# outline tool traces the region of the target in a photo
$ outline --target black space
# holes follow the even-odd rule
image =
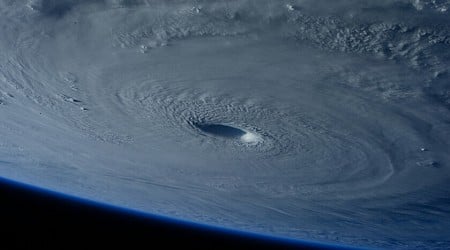
[[[62,249],[75,247],[79,248],[106,247],[117,247],[129,249],[139,248],[148,249],[174,248],[193,249],[325,249],[330,247],[314,244],[275,240],[269,238],[249,236],[225,231],[211,230],[186,223],[179,223],[157,217],[145,216],[115,208],[82,201],[61,195],[55,194],[5,180],[0,179],[0,238],[3,246],[10,246],[30,249],[43,248],[58,248]]]

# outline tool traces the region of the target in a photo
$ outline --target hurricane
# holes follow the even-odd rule
[[[119,206],[205,224],[289,238],[321,241],[360,247],[414,249],[449,247],[450,230],[450,30],[450,2],[445,0],[336,1],[204,0],[1,0],[0,6],[0,176],[64,193]]]

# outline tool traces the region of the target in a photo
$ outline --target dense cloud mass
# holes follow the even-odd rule
[[[444,248],[449,246],[450,224],[450,170],[450,0],[331,1],[212,0],[2,0],[0,6],[0,176],[66,193],[143,211],[203,223],[279,236],[367,247],[418,248]]]

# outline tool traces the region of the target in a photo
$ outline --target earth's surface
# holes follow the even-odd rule
[[[278,236],[363,247],[402,248],[450,248],[450,0],[335,1],[214,0],[0,0],[0,176],[64,193],[146,212],[217,226]]]

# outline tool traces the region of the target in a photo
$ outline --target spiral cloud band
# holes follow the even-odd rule
[[[324,241],[367,247],[417,248],[449,246],[450,226],[450,165],[450,18],[448,1],[393,0],[389,1],[268,1],[244,0],[240,1],[76,0],[4,0],[0,7],[0,175],[66,193],[130,208],[202,223],[286,237]]]

